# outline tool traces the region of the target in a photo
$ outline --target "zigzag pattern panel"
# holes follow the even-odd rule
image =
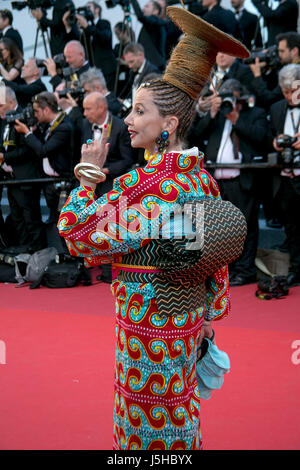
[[[181,313],[187,313],[204,304],[206,295],[206,288],[204,282],[196,286],[192,286],[189,284],[182,284],[180,283],[176,285],[167,283],[163,277],[159,279],[157,275],[153,281],[153,285],[155,290],[158,309],[160,315],[167,316],[175,315]]]

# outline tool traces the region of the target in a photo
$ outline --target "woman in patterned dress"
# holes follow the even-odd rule
[[[112,261],[114,268],[114,278],[111,289],[116,301],[116,351],[114,397],[114,449],[157,450],[202,449],[200,425],[200,403],[195,370],[197,347],[204,336],[212,337],[212,322],[227,316],[229,309],[228,276],[227,266],[221,266],[203,282],[193,279],[190,283],[176,284],[168,277],[164,277],[165,269],[171,258],[176,263],[195,262],[196,253],[174,250],[172,235],[165,245],[160,240],[161,232],[178,208],[194,201],[221,199],[214,179],[202,168],[203,156],[196,148],[184,150],[184,138],[192,122],[195,109],[195,99],[202,87],[198,79],[185,80],[184,90],[170,82],[170,69],[167,68],[169,79],[164,78],[143,84],[136,94],[132,111],[126,119],[133,147],[145,148],[150,157],[145,167],[134,170],[116,179],[112,190],[96,200],[94,192],[96,186],[89,170],[77,173],[81,185],[72,191],[60,215],[59,228],[61,236],[65,237],[71,254],[84,257],[90,266]],[[108,149],[105,129],[100,143],[92,142],[82,147],[82,164],[89,163],[99,170],[103,167]],[[181,8],[171,7],[168,12],[177,15],[192,15]],[[206,81],[216,53],[216,47],[202,81]],[[225,42],[240,44],[213,28]],[[202,28],[204,22],[195,16],[192,21],[201,21]]]

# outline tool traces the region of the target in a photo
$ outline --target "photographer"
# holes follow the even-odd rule
[[[206,161],[223,164],[240,163],[251,163],[255,157],[262,153],[267,132],[267,122],[266,115],[263,109],[248,106],[248,96],[243,86],[236,80],[230,79],[223,84],[219,91],[219,95],[214,95],[210,112],[203,117],[198,119],[194,124],[194,135],[206,142],[205,155]],[[231,202],[242,211],[246,218],[248,230],[243,252],[240,258],[230,265],[230,283],[234,286],[246,284],[255,281],[256,275],[255,261],[258,237],[258,215],[259,203],[254,172],[247,169],[230,168],[224,169],[215,169],[213,176],[217,181],[222,197]]]
[[[166,22],[160,17],[162,9],[159,3],[154,0],[149,0],[144,6],[142,11],[137,0],[131,0],[132,6],[138,20],[142,25],[141,31],[140,31],[137,42],[143,45],[146,59],[154,65],[161,71],[164,70],[166,63],[166,38],[167,40]]]
[[[70,177],[73,171],[72,164],[72,134],[73,130],[71,122],[64,112],[59,110],[57,100],[53,93],[43,92],[35,96],[33,103],[34,115],[38,122],[44,126],[43,129],[30,130],[27,125],[17,120],[15,128],[20,133],[25,135],[26,145],[39,160],[43,169],[43,175],[52,177],[61,176]],[[58,209],[59,195],[55,183],[49,183],[44,186],[44,192],[47,204],[50,210],[50,221],[57,222],[59,214]]]
[[[138,88],[144,80],[146,76],[152,73],[159,73],[158,68],[148,60],[146,59],[145,55],[144,48],[141,44],[137,43],[130,43],[125,47],[124,52],[124,58],[130,71],[128,81],[124,88],[120,93],[120,99],[124,100],[128,100],[132,103],[135,93]]]
[[[13,16],[11,11],[6,9],[4,10],[0,10],[0,39],[4,38],[8,38],[15,42],[16,45],[22,54],[23,54],[23,41],[18,31],[12,27],[13,20]]]
[[[91,25],[83,15],[77,14],[76,16],[78,23],[84,32],[87,44],[91,44],[94,66],[101,69],[105,77],[108,88],[111,92],[114,88],[115,78],[117,67],[117,63],[112,46],[112,33],[109,21],[101,19],[101,7],[95,2],[88,2],[86,6],[90,9],[94,16],[94,21]]]
[[[46,0],[38,2],[40,5],[39,7],[31,10],[31,12],[34,17],[39,23],[41,27],[44,31],[48,28],[50,29],[50,43],[51,55],[52,57],[63,52],[66,42],[68,42],[69,38],[67,33],[62,19],[66,11],[69,9],[75,8],[72,0],[54,0],[50,2]],[[51,20],[47,18],[46,8],[51,5],[53,3],[53,11]],[[44,9],[43,5],[46,5]]]
[[[259,20],[257,16],[247,10],[244,6],[245,0],[231,0],[231,4],[235,11],[234,13],[243,37],[243,42],[248,49],[251,50],[255,48],[260,48],[263,46]]]
[[[18,105],[14,91],[8,87],[4,87],[3,97],[5,98],[4,103],[1,100],[0,107],[0,112],[1,122],[0,131],[1,145],[0,160],[2,169],[8,176],[19,180],[40,178],[40,164],[26,144],[24,137],[16,132],[14,115],[10,121],[7,115],[12,113],[16,114],[22,113],[22,108]],[[40,208],[40,184],[17,184],[7,186],[7,192],[11,215],[12,220],[16,231],[19,245],[23,247],[22,249],[31,252],[37,251],[45,247],[45,234],[44,234]]]
[[[197,109],[201,116],[203,114],[210,110],[212,103],[212,97],[214,89],[218,90],[228,79],[234,79],[239,81],[243,85],[253,91],[249,85],[253,82],[254,77],[249,65],[243,63],[233,56],[231,56],[222,52],[219,52],[216,57],[216,63],[212,71],[211,83],[207,85],[207,86],[200,95],[197,105]]]
[[[118,115],[121,109],[121,105],[119,101],[116,97],[112,92],[108,90],[106,83],[105,78],[101,70],[96,68],[90,68],[87,72],[83,73],[80,78],[80,83],[84,90],[86,94],[90,93],[94,91],[97,91],[102,94],[106,98],[109,112],[110,112],[114,115]]]
[[[90,65],[85,56],[85,51],[82,45],[79,41],[73,40],[66,44],[64,50],[64,54],[65,60],[69,67],[68,78],[74,82],[78,82],[81,74],[85,72],[89,69]],[[55,62],[52,58],[47,58],[44,62],[47,68],[48,73],[51,77],[50,82],[54,89],[63,81],[63,77],[59,76],[57,72],[57,66]]]
[[[203,0],[202,3],[203,7],[208,9],[203,15],[202,18],[206,21],[222,31],[226,33],[231,35],[237,39],[243,41],[242,34],[237,21],[232,11],[231,11],[220,6],[221,0]]]
[[[37,66],[35,58],[31,58],[23,65],[21,73],[21,77],[25,82],[25,84],[21,84],[10,81],[3,79],[4,84],[14,90],[17,100],[21,107],[27,106],[35,95],[43,91],[46,91],[46,87],[40,78],[40,70]]]
[[[300,110],[299,106],[300,100],[300,65],[296,64],[291,64],[283,67],[279,74],[279,84],[283,92],[284,99],[272,105],[270,112],[271,138],[274,149],[281,154],[280,160],[284,165],[286,162],[287,167],[281,171],[279,180],[275,186],[275,198],[281,210],[282,221],[284,225],[287,241],[288,250],[290,257],[290,266],[287,280],[290,286],[300,283],[300,219],[298,214],[300,205],[300,169],[293,168],[294,163],[299,162],[300,142]]]
[[[279,4],[276,9],[272,9],[268,4],[268,0],[252,0],[252,2],[257,9],[263,17],[268,30],[268,41],[267,46],[269,47],[276,44],[276,37],[278,34],[290,31],[297,31],[298,13],[298,4],[297,0],[279,0]]]
[[[169,60],[174,47],[176,46],[182,33],[182,32],[168,16],[166,10],[168,4],[167,0],[157,0],[157,1],[161,7],[161,11],[160,18],[164,20],[165,21],[166,33],[167,37],[166,38],[166,61],[168,61]],[[190,8],[190,3],[189,6]]]
[[[70,120],[73,126],[72,151],[73,156],[73,160],[72,167],[79,163],[81,155],[81,140],[83,117],[83,109],[82,104],[84,97],[84,88],[72,86],[68,89],[65,80],[56,87],[54,94],[56,96],[59,107],[63,110]]]
[[[120,92],[124,87],[128,80],[129,74],[129,70],[124,59],[123,54],[124,48],[130,43],[135,41],[135,35],[131,27],[123,22],[118,22],[114,27],[114,33],[120,43],[115,44],[113,51],[117,61],[118,65],[117,69],[118,79],[117,86],[114,90],[118,97]]]
[[[276,85],[270,89],[264,73],[261,72],[268,67],[264,60],[260,61],[260,59],[256,57],[255,63],[250,65],[252,71],[254,75],[254,79],[251,84],[258,99],[259,105],[268,108],[274,103],[282,99],[283,97],[280,85],[278,83],[277,69],[275,70],[276,76]],[[278,35],[276,39],[278,46],[278,55],[281,66],[288,64],[294,63],[296,64],[300,62],[300,35],[295,32],[287,32]]]

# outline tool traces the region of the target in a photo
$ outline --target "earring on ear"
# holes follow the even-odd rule
[[[165,149],[169,146],[169,140],[168,142],[169,135],[168,131],[162,131],[160,136],[158,137],[157,137],[156,141],[155,141],[158,147],[158,151],[161,153],[163,153]]]

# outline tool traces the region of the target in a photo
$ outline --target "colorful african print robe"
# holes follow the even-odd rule
[[[112,282],[112,292],[116,300],[116,351],[114,397],[114,449],[160,449],[165,450],[200,449],[202,445],[200,426],[200,404],[195,371],[198,339],[203,319],[219,320],[229,313],[228,275],[227,266],[208,279],[205,299],[202,305],[196,305],[189,311],[179,311],[171,316],[159,315],[155,291],[151,282],[127,282],[118,277]],[[80,187],[72,191],[61,213],[58,227],[61,235],[65,237],[71,254],[84,257],[89,267],[110,261],[122,267],[122,257],[138,250],[142,253],[145,248],[157,235],[176,207],[195,200],[220,198],[218,188],[212,177],[202,168],[203,157],[196,148],[182,153],[168,153],[152,157],[144,168],[138,168],[116,179],[112,190],[96,200],[94,193],[89,187]]]

